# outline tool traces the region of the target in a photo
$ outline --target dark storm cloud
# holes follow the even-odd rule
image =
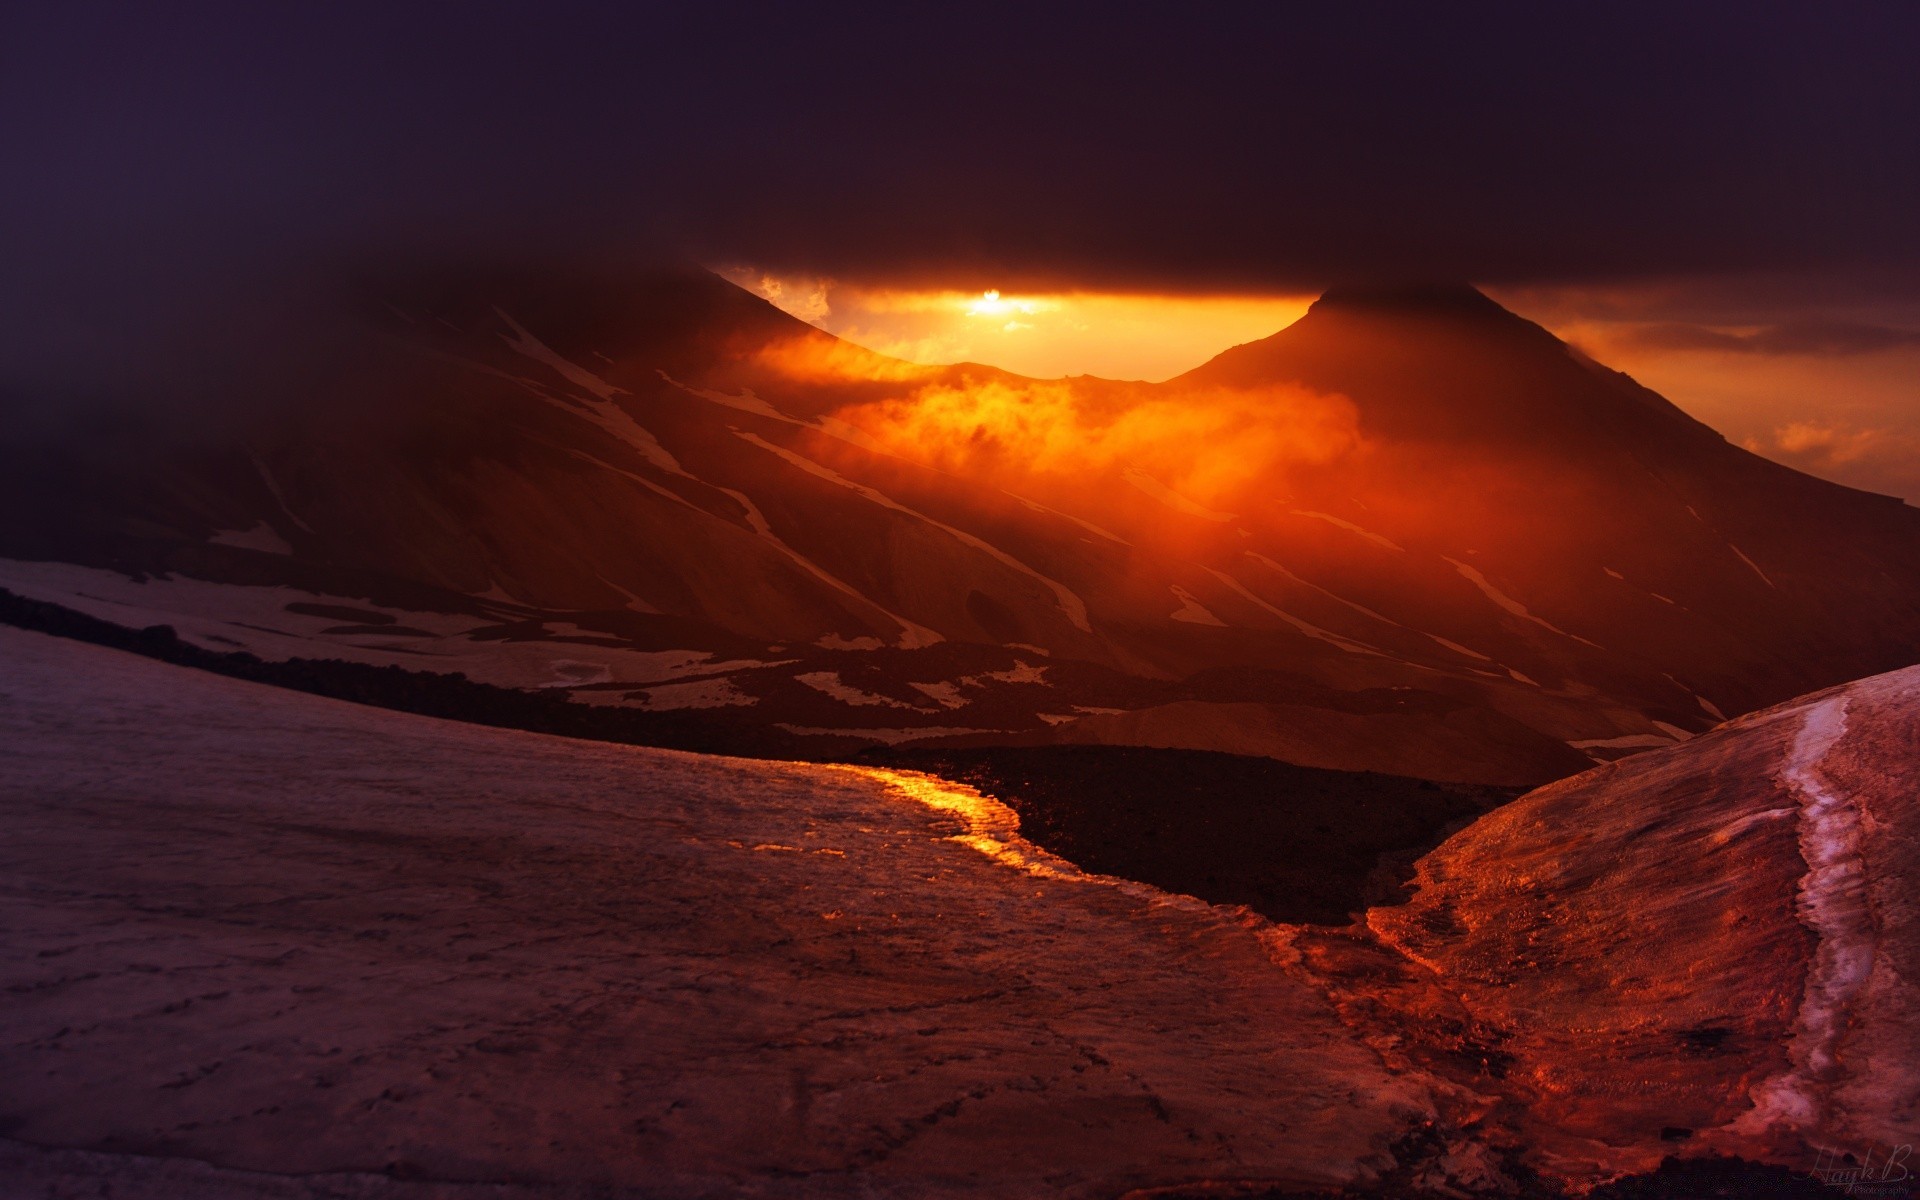
[[[646,258],[672,254],[889,282],[1015,283],[1165,290],[1295,289],[1362,275],[1456,276],[1521,283],[1761,269],[1845,273],[1864,263],[1908,281],[1920,252],[1920,89],[1910,65],[1920,14],[1912,5],[1425,5],[872,8],[784,6],[375,4],[17,5],[0,34],[1,367],[10,381],[129,361],[172,337],[182,314],[248,308],[252,296],[341,255],[444,253]]]

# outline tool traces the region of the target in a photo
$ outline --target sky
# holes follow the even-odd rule
[[[1900,439],[1920,435],[1920,221],[1919,8],[1909,3],[1480,4],[923,6],[431,3],[211,4],[13,5],[0,23],[0,396],[12,406],[55,403],[122,384],[170,344],[342,259],[457,254],[642,263],[675,258],[781,280],[827,281],[870,328],[933,355],[944,333],[912,330],[910,297],[1108,297],[1102,310],[1054,307],[1057,351],[1038,373],[1156,373],[1170,357],[1231,344],[1331,283],[1367,279],[1467,279],[1650,381],[1739,439],[1870,486],[1920,488]],[[1151,340],[1157,297],[1162,356],[1115,357]],[[1002,321],[996,353],[1017,358],[1023,346]]]

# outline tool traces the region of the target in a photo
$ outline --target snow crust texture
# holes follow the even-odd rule
[[[464,726],[281,692],[24,632],[0,629],[0,905],[1,1175],[35,1189],[108,1182],[116,1197],[337,1196],[771,1196],[1100,1195],[1208,1178],[1326,1187],[1367,1179],[1391,1164],[1386,1148],[1432,1108],[1421,1079],[1392,1073],[1346,1027],[1261,920],[1087,876],[1021,842],[1005,810],[915,776],[693,756]]]
[[[261,687],[12,629],[0,632],[0,1177],[32,1195],[107,1189],[119,1200],[249,1197],[1115,1196],[1154,1189],[1423,1188],[1434,1194],[1501,1194],[1531,1172],[1575,1190],[1682,1155],[1721,1153],[1798,1166],[1910,1144],[1920,1124],[1920,819],[1920,667],[1860,681],[1538,790],[1468,827],[1420,862],[1414,899],[1346,930],[1294,928],[1081,870],[1023,841],[1012,811],[968,789],[910,772],[705,757],[441,722]]]

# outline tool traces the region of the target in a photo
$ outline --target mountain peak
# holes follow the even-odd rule
[[[1316,310],[1406,316],[1513,316],[1506,309],[1466,282],[1337,285],[1328,289],[1312,307]]]

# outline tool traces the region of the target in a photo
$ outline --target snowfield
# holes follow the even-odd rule
[[[1526,1170],[1573,1189],[1710,1151],[1806,1169],[1835,1147],[1901,1145],[1920,1124],[1920,918],[1915,877],[1920,752],[1920,667],[1858,681],[1542,788],[1480,819],[1419,861],[1414,898],[1351,927],[1291,926],[1081,870],[1023,841],[1012,810],[969,789],[908,771],[707,757],[452,723],[292,693],[0,626],[0,1177],[18,1193],[168,1200],[314,1196],[513,1200],[568,1197],[1136,1197],[1170,1186],[1221,1194],[1358,1185],[1462,1195],[1515,1191]]]
[[[1095,1196],[1206,1177],[1326,1185],[1367,1178],[1432,1103],[1419,1079],[1391,1075],[1287,960],[1286,940],[1259,919],[1052,866],[973,795],[873,771],[709,758],[459,725],[275,690],[15,630],[0,629],[0,741],[5,1009],[0,1009],[0,1174],[34,1190],[77,1179],[111,1182],[115,1196],[353,1195],[548,1196],[601,1185],[657,1196]]]

